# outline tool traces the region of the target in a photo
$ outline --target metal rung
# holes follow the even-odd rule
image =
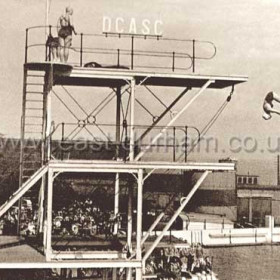
[[[25,123],[25,126],[42,126],[42,124],[35,124]]]
[[[26,102],[36,102],[41,103],[44,101],[40,100],[28,99],[26,99]]]
[[[36,163],[36,161],[26,161],[25,159],[24,163]],[[37,163],[41,163],[41,161],[37,161]]]
[[[27,115],[26,114],[25,118],[36,118],[43,119],[43,117],[39,116],[35,116],[29,115],[31,116]]]
[[[34,131],[25,131],[25,133],[31,133],[42,134],[42,132]]]
[[[42,75],[28,74],[28,77],[40,77],[44,78],[44,76]]]
[[[41,85],[43,86],[45,84],[39,83],[31,83],[27,82],[26,85],[33,85],[40,86],[38,85],[42,86]]]
[[[44,109],[40,108],[26,108],[26,110],[41,110],[42,111]]]
[[[31,94],[41,94],[42,96],[43,92],[39,91],[26,91],[26,93]]]

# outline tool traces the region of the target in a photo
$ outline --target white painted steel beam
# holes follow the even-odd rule
[[[137,173],[139,169],[157,169],[161,170],[165,169],[180,170],[209,171],[235,171],[235,163],[211,163],[205,162],[201,163],[195,162],[189,162],[185,163],[179,162],[142,162],[144,161],[137,162],[128,162],[106,161],[93,161],[73,160],[61,161],[51,160],[49,163],[50,168],[52,168],[56,172],[88,172],[121,173]]]
[[[22,185],[9,199],[7,202],[0,207],[0,217],[13,206],[15,202],[21,198],[35,183],[39,181],[42,177],[48,170],[48,166],[43,166]]]
[[[165,213],[163,211],[156,219],[145,234],[141,241],[141,245],[144,245],[145,242],[150,235],[158,224],[163,217],[164,217]]]
[[[12,263],[0,263],[0,269],[33,269],[62,268],[141,268],[141,262],[134,260],[97,260],[83,261],[76,260],[72,261],[62,261],[40,262],[34,262],[26,263],[28,262]]]
[[[117,251],[63,251],[54,251],[54,249],[50,255],[51,260],[78,260],[99,259],[103,262],[103,260],[114,259],[125,259],[126,255],[121,252]]]
[[[203,182],[209,173],[209,171],[205,171],[196,183],[192,189],[182,202],[180,206],[168,222],[160,234],[151,246],[147,251],[142,260],[142,268],[144,269],[145,267],[145,263],[146,261],[153,251],[158,245],[163,237],[169,229],[179,215],[186,206],[189,201],[200,186]]]
[[[137,161],[141,159],[143,155],[147,152],[166,131],[169,127],[173,125],[177,120],[190,106],[204,91],[206,89],[207,89],[210,84],[214,82],[214,80],[208,80],[203,86],[188,103],[177,113],[163,129],[153,138],[149,145],[144,148],[135,158],[135,161]]]

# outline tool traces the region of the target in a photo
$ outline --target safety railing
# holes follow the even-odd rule
[[[211,41],[190,40],[170,38],[166,38],[156,35],[113,33],[96,34],[78,33],[73,39],[73,46],[70,47],[70,55],[71,61],[68,63],[78,66],[120,68],[124,68],[132,70],[139,69],[159,69],[172,72],[192,70],[192,73],[196,71],[198,61],[205,60],[210,60],[216,56],[216,46]],[[39,26],[31,27],[26,29],[25,55],[25,63],[30,62],[50,61],[52,54],[52,47],[47,42],[47,38],[53,38],[53,34],[57,33],[56,28],[50,25],[48,26]]]
[[[47,141],[50,146],[52,158],[61,159],[113,159],[127,161],[130,149],[130,134],[129,136],[130,126],[124,122],[120,127],[110,124],[98,124],[94,122],[81,122],[75,123],[60,123],[53,127],[52,132]],[[191,152],[194,146],[200,139],[200,132],[196,127],[190,126],[174,126],[167,129],[164,135],[157,142],[151,146],[149,153],[156,153],[161,159],[164,157],[170,161],[188,161],[188,156]],[[150,145],[150,140],[164,128],[163,126],[155,126],[153,132],[146,137],[138,141],[142,134],[150,127],[143,125],[134,125],[134,150],[136,155],[142,149]],[[120,138],[117,142],[113,133],[111,132],[120,129]]]

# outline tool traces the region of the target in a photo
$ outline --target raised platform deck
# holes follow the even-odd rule
[[[110,68],[102,68],[80,67],[72,66],[68,64],[45,62],[34,62],[25,64],[25,67],[30,70],[35,70],[44,71],[51,65],[53,65],[55,76],[55,85],[82,86],[109,87],[113,88],[126,85],[128,80],[135,79],[137,85],[138,84],[149,86],[158,86],[179,87],[200,88],[209,80],[215,81],[209,85],[209,88],[220,89],[248,81],[248,77],[244,76],[222,76],[216,75],[186,74],[171,72],[172,73],[150,72],[145,72],[126,69]]]

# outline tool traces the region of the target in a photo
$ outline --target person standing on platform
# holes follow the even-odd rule
[[[71,47],[72,41],[72,33],[76,34],[72,21],[73,10],[71,7],[67,7],[64,15],[61,15],[58,20],[57,27],[58,31],[59,43],[59,53],[60,61],[65,63],[68,61],[69,53],[69,48]]]

